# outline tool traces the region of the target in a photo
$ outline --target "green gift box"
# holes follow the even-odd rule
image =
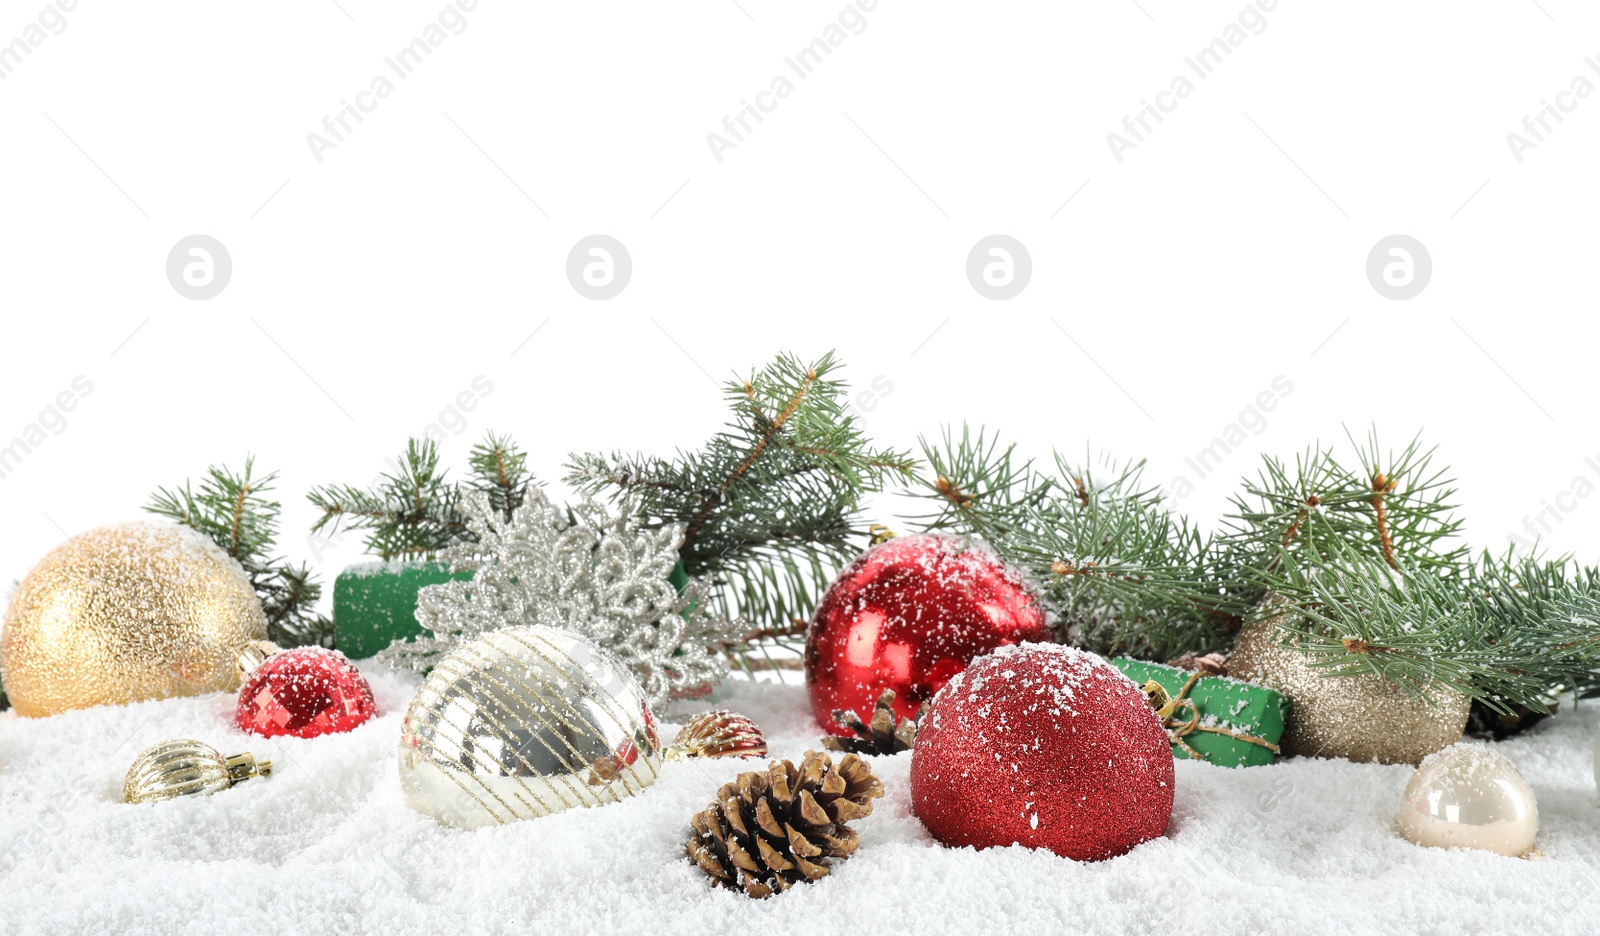
[[[415,617],[418,592],[423,587],[455,580],[470,580],[472,571],[451,572],[448,564],[434,561],[390,561],[366,563],[349,567],[336,576],[333,593],[335,644],[346,656],[356,659],[374,656],[395,641],[408,639],[422,634],[424,630]],[[690,580],[680,561],[668,578],[681,594]],[[692,604],[682,612],[687,619]]]
[[[1203,760],[1220,766],[1233,767],[1264,765],[1273,762],[1284,728],[1288,702],[1281,694],[1261,686],[1225,677],[1202,675],[1176,667],[1117,657],[1109,661],[1139,686],[1152,680],[1163,688],[1172,706],[1165,723],[1175,757]]]
[[[350,658],[370,657],[385,649],[394,641],[408,639],[424,633],[415,616],[418,592],[425,586],[472,578],[471,571],[451,572],[448,564],[428,561],[404,562],[392,561],[368,563],[349,567],[335,578],[333,593],[333,612],[336,647]]]

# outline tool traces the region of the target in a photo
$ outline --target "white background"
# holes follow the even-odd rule
[[[136,5],[86,0],[0,84],[1,445],[81,374],[95,389],[0,485],[0,577],[15,580],[66,534],[136,516],[150,491],[251,453],[281,473],[289,555],[310,559],[304,489],[320,482],[364,482],[481,374],[494,386],[445,450],[452,465],[490,427],[519,437],[542,478],[555,479],[569,450],[694,447],[723,421],[717,382],[786,350],[811,358],[836,348],[859,385],[881,374],[894,388],[867,417],[880,443],[904,448],[947,423],[986,423],[1037,455],[1056,448],[1150,458],[1154,479],[1170,480],[1279,374],[1295,388],[1252,438],[1180,506],[1210,524],[1262,450],[1283,454],[1375,424],[1396,445],[1422,429],[1456,471],[1474,543],[1497,546],[1581,475],[1600,445],[1593,433],[1597,94],[1517,163],[1505,136],[1581,73],[1600,50],[1600,13],[1570,0],[1448,5],[1286,1],[1120,165],[1105,139],[1239,14],[1240,1],[971,6],[886,0],[740,146],[715,160],[705,139],[836,17],[843,3],[710,0],[695,4],[536,5],[486,0],[341,144],[316,161],[305,139],[437,16],[442,2]],[[1016,236],[1033,255],[1034,279],[1017,299],[989,302],[967,285],[964,258],[980,236]],[[568,249],[594,232],[618,237],[633,254],[633,282],[609,302],[579,297],[563,273]],[[1380,298],[1363,272],[1369,248],[1395,232],[1418,237],[1433,255],[1433,282],[1409,302]],[[165,259],[176,240],[200,232],[220,239],[233,255],[233,281],[209,301],[185,300],[166,282]],[[1549,543],[1599,562],[1600,497],[1570,503]],[[0,43],[21,36],[42,2],[0,2]],[[351,539],[318,561],[326,578],[360,554]]]

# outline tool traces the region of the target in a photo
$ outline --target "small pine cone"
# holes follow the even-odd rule
[[[1228,656],[1218,653],[1209,653],[1198,656],[1192,653],[1183,655],[1169,661],[1169,665],[1179,668],[1213,676],[1228,676]]]
[[[893,704],[896,695],[893,690],[885,690],[875,704],[870,724],[863,722],[859,715],[852,711],[835,711],[833,715],[836,722],[854,731],[858,738],[830,736],[822,740],[823,746],[831,751],[861,754],[890,755],[913,748],[918,726],[928,710],[928,704],[924,704],[915,717],[896,720]]]
[[[798,769],[789,760],[773,761],[766,772],[745,772],[719,790],[717,801],[692,819],[693,834],[686,846],[688,857],[719,884],[754,897],[766,897],[799,882],[826,877],[834,860],[848,858],[858,847],[858,833],[845,824],[872,813],[872,800],[883,795],[882,785],[865,762],[848,753],[835,767],[827,754],[807,751]]]

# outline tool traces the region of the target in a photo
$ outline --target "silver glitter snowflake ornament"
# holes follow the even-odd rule
[[[670,580],[684,530],[681,524],[648,529],[627,503],[618,504],[617,514],[588,499],[568,509],[551,503],[542,491],[534,487],[508,523],[481,492],[467,495],[461,508],[477,541],[449,547],[439,554],[455,571],[472,570],[472,579],[427,586],[419,592],[416,619],[428,632],[415,640],[394,643],[378,656],[390,664],[424,672],[457,647],[507,626],[542,625],[563,628],[592,639],[633,671],[653,703],[719,681],[729,670],[724,648],[739,643],[744,623],[709,617],[704,583],[692,579],[682,593]]]

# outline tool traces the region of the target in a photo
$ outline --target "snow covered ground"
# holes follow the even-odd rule
[[[1536,857],[1525,859],[1414,847],[1395,833],[1395,813],[1410,767],[1304,760],[1239,771],[1179,760],[1175,812],[1167,835],[1115,860],[1085,865],[1027,849],[951,850],[934,843],[909,811],[909,753],[874,760],[888,793],[861,827],[862,848],[827,879],[762,902],[716,889],[682,857],[690,816],[751,761],[669,763],[657,785],[621,804],[472,832],[449,830],[403,806],[396,768],[398,725],[416,681],[367,662],[381,715],[352,733],[309,740],[253,738],[231,727],[232,697],[214,696],[72,712],[45,720],[0,714],[0,927],[4,934],[83,932],[148,933],[652,933],[915,933],[1426,933],[1585,932],[1592,914],[1582,896],[1600,868],[1600,814],[1590,760],[1600,705],[1567,712],[1496,748],[1518,765],[1538,794],[1542,824]],[[121,777],[136,753],[158,740],[196,736],[230,753],[246,749],[273,760],[277,773],[211,797],[136,807],[120,803]],[[742,711],[764,726],[775,756],[796,757],[817,741],[802,687],[730,682],[713,701],[663,712],[666,722],[713,704]]]

